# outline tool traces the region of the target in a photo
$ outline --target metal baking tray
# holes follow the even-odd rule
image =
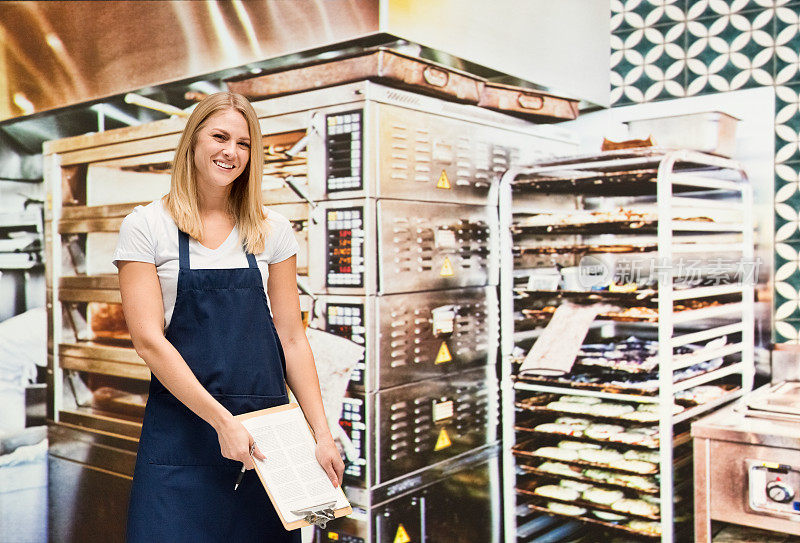
[[[640,388],[633,386],[621,386],[608,383],[593,383],[569,381],[566,377],[562,378],[549,378],[546,376],[541,376],[524,374],[515,376],[516,381],[534,384],[539,384],[547,386],[556,386],[567,387],[576,390],[591,390],[599,392],[614,394],[627,394],[643,396],[655,396],[659,393],[657,389]],[[676,404],[685,407],[695,407],[701,404],[694,400],[678,398],[674,400]],[[724,390],[726,395],[740,390],[740,387],[732,384],[721,384],[720,387]],[[704,373],[674,382],[677,384],[683,381],[700,376]]]
[[[652,426],[658,424],[658,419],[642,421],[618,416],[597,415],[595,414],[564,411],[550,408],[546,405],[554,401],[560,400],[563,396],[550,394],[542,394],[533,396],[515,402],[515,407],[524,411],[535,413],[550,414],[561,416],[584,418],[588,418],[594,421],[615,424],[619,424],[625,427],[631,427]],[[682,407],[678,412],[683,411]]]
[[[613,509],[609,506],[581,499],[573,500],[563,500],[539,495],[534,492],[535,488],[541,485],[538,481],[529,481],[526,483],[518,484],[515,489],[517,493],[544,502],[552,501],[599,511],[612,513],[626,516],[632,518],[637,518],[651,520],[660,520],[660,515],[647,515],[624,512],[624,513]]]
[[[654,476],[646,475],[638,476],[653,481],[654,487],[646,489],[639,488],[635,486],[615,482],[601,481],[577,474],[569,475],[559,473],[557,474],[542,470],[531,465],[521,463],[516,466],[526,474],[533,475],[545,480],[558,481],[564,479],[568,479],[588,483],[597,486],[629,490],[642,494],[658,495],[659,491],[659,485]],[[633,474],[623,474],[627,476]],[[543,463],[548,460],[544,459]]]
[[[535,438],[517,444],[512,447],[512,454],[517,457],[532,459],[539,461],[551,461],[563,463],[568,465],[577,466],[584,468],[595,468],[632,475],[638,475],[647,476],[659,473],[658,465],[654,463],[655,469],[645,472],[610,466],[609,464],[604,463],[590,462],[582,460],[565,460],[536,455],[535,451],[541,447],[541,440]]]
[[[596,439],[588,437],[585,435],[575,436],[571,436],[567,434],[537,430],[534,425],[528,426],[517,423],[514,427],[515,431],[539,436],[543,439],[551,438],[555,440],[569,440],[573,439],[585,442],[604,446],[619,447],[626,449],[633,449],[658,450],[659,444],[659,437],[653,437],[653,442],[648,444],[638,443],[634,444],[608,439]],[[685,443],[689,438],[688,431],[676,437],[673,441],[673,446]],[[532,424],[538,425],[538,421]]]
[[[478,104],[484,83],[482,78],[426,60],[381,47],[364,51],[332,60],[319,61],[294,68],[274,71],[254,77],[226,79],[230,91],[242,94],[252,99],[258,99],[322,88],[363,80],[373,80],[386,84],[465,103]]]
[[[517,246],[512,247],[512,254],[516,257],[524,255],[577,254],[622,254],[652,252],[656,251],[658,248],[656,244],[643,244],[639,245],[627,244],[609,244],[605,245],[573,244],[572,245],[552,246],[539,246],[535,247]]]
[[[747,409],[748,415],[753,415],[757,413],[790,415],[795,417],[800,421],[800,383],[788,381],[771,386],[765,390],[756,392],[752,394],[747,401]]]
[[[638,120],[627,123],[632,134],[642,137],[651,136],[658,145],[669,148],[691,149],[706,153],[711,153],[727,157],[732,156],[736,149],[736,129],[739,119],[718,111],[703,112]]]
[[[576,119],[578,115],[578,100],[562,97],[528,88],[491,82],[486,82],[483,87],[478,105],[484,107],[539,122],[556,122]]]
[[[611,529],[620,531],[625,533],[642,537],[646,537],[655,539],[660,538],[660,534],[644,532],[632,529],[622,524],[615,524],[598,519],[586,516],[576,516],[559,513],[533,503],[528,503],[527,506],[530,510],[556,516],[567,519],[576,520],[601,526]]]
[[[661,148],[638,148],[606,151],[589,155],[580,155],[537,163],[534,172],[525,172],[516,177],[512,184],[512,190],[539,191],[555,194],[572,194],[579,193],[604,196],[641,195],[655,194],[658,165],[670,150]],[[684,158],[675,163],[675,171],[681,173],[710,170],[708,165],[692,162],[691,158]],[[672,189],[676,192],[695,190],[692,186],[675,185]]]

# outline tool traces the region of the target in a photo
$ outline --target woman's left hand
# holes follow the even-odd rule
[[[328,435],[317,442],[315,451],[316,457],[320,465],[325,471],[334,486],[336,487],[340,486],[343,476],[344,468],[344,464],[332,437]]]

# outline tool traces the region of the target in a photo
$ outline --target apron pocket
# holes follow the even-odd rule
[[[223,457],[221,453],[217,433],[214,428],[194,413],[170,393],[151,395],[153,403],[153,423],[147,439],[147,458],[150,464],[178,466],[226,466],[241,467],[241,463]],[[234,415],[267,408],[288,403],[288,396],[231,395],[223,394],[213,394],[215,398]]]

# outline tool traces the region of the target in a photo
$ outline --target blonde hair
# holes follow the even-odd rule
[[[202,238],[203,226],[198,207],[199,196],[194,161],[194,151],[198,134],[210,116],[222,111],[232,109],[241,113],[248,125],[250,138],[250,155],[248,163],[244,170],[232,184],[228,201],[228,213],[233,217],[239,232],[240,242],[247,252],[257,254],[264,251],[267,232],[261,187],[263,163],[263,152],[262,137],[257,116],[251,104],[241,95],[228,92],[220,92],[207,97],[196,106],[189,117],[176,149],[172,170],[170,191],[164,198],[165,207],[181,230],[198,240]]]

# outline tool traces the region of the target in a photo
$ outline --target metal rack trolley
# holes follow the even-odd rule
[[[661,521],[661,542],[672,542],[675,538],[673,497],[674,469],[673,462],[674,426],[713,410],[751,390],[754,376],[754,280],[676,290],[674,282],[673,256],[680,254],[702,255],[704,251],[720,250],[709,243],[682,244],[680,234],[691,231],[703,236],[721,232],[735,232],[742,241],[737,247],[725,246],[745,262],[754,262],[754,247],[752,190],[740,165],[731,160],[684,150],[672,151],[653,151],[614,152],[511,169],[501,179],[499,193],[501,245],[500,274],[503,453],[504,521],[507,543],[517,542],[517,513],[524,505],[516,506],[516,467],[511,448],[516,442],[514,396],[528,392],[565,394],[658,405]],[[657,395],[621,394],[563,386],[520,382],[513,373],[512,351],[519,338],[531,333],[515,331],[513,287],[515,278],[512,228],[515,218],[515,191],[526,197],[524,182],[511,189],[517,180],[546,176],[567,169],[574,175],[561,177],[574,196],[592,188],[592,172],[601,171],[606,180],[631,169],[652,171],[648,187],[643,193],[654,195],[658,219],[668,217],[672,220],[657,220],[657,249],[653,254],[663,266],[658,276],[657,290],[658,318],[651,326],[657,328],[659,378]],[[713,401],[699,404],[673,416],[672,407],[675,393],[722,379],[735,379],[739,387]],[[697,211],[723,208],[740,213],[741,221],[736,224],[719,224],[712,222],[689,224],[675,215],[677,208],[693,208]],[[679,363],[674,357],[676,347],[725,336],[740,333],[738,342],[702,352]],[[673,384],[673,372],[692,364],[717,357],[732,357],[738,360],[706,373]],[[734,303],[680,311],[674,311],[673,302],[708,299],[715,296],[735,296]],[[722,201],[713,197],[726,193],[730,199]],[[697,325],[715,318],[717,323]],[[730,318],[720,325],[719,318]]]

